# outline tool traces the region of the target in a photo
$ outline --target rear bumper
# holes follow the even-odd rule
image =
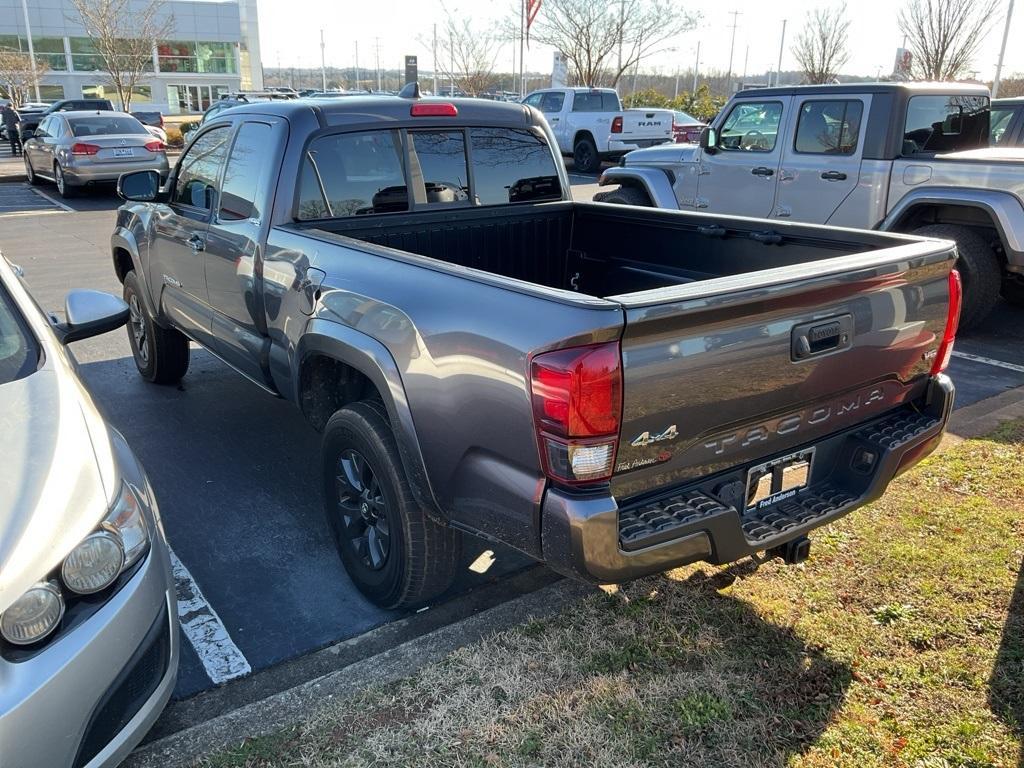
[[[955,390],[948,376],[934,377],[923,400],[813,443],[818,455],[809,485],[794,496],[741,513],[720,498],[722,488],[746,475],[746,465],[651,496],[620,509],[610,493],[581,495],[550,487],[544,495],[541,519],[543,556],[546,564],[560,573],[598,583],[619,583],[698,561],[722,564],[789,542],[881,496],[893,478],[923,459],[938,446],[952,409]],[[866,451],[876,456],[870,470],[854,469],[852,464]]]
[[[74,185],[84,185],[89,183],[116,182],[122,174],[136,171],[155,170],[164,178],[169,174],[169,166],[166,156],[160,155],[151,160],[128,163],[83,163],[69,166],[64,168],[65,180]]]
[[[608,152],[602,153],[602,157],[617,157],[634,150],[644,148],[661,145],[662,144],[673,143],[674,139],[670,137],[661,139],[628,141],[614,140],[610,139],[608,143]]]

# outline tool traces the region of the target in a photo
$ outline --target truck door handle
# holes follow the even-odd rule
[[[199,234],[193,234],[188,238],[187,242],[194,254],[205,250],[205,241]]]
[[[839,171],[825,171],[820,174],[821,179],[829,181],[843,181],[847,179],[847,174]]]
[[[770,168],[761,166],[763,167],[756,167],[751,170],[751,173],[756,176],[766,177],[770,177],[774,175],[774,170]]]

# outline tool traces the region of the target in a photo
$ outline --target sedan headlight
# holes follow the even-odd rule
[[[92,594],[100,591],[113,583],[121,572],[125,559],[125,553],[119,538],[115,533],[104,530],[90,535],[74,548],[64,560],[61,570],[62,581],[68,589],[79,594]]]
[[[0,615],[0,635],[9,642],[15,645],[27,645],[43,639],[57,627],[64,613],[64,604],[59,588],[52,582],[39,582],[29,589]]]

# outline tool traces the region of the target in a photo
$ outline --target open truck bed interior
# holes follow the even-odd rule
[[[483,208],[350,218],[299,225],[302,229],[316,229],[544,286],[575,291],[595,297],[613,296],[854,254],[893,245],[892,236],[867,232],[829,232],[827,238],[812,227],[786,225],[771,229],[764,221],[689,215],[671,211],[637,208],[622,209],[598,204],[559,202],[517,207]]]

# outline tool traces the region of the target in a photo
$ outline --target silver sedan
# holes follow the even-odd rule
[[[79,378],[65,344],[123,326],[130,311],[120,298],[93,291],[74,291],[67,298],[65,323],[50,322],[38,309],[10,265],[0,255],[0,419],[3,442],[0,483],[0,764],[22,768],[96,768],[116,765],[137,744],[161,712],[174,687],[179,655],[179,630],[170,558],[152,489],[140,465],[121,436],[106,424]]]
[[[73,197],[82,186],[116,181],[122,173],[143,170],[154,170],[166,177],[169,170],[165,144],[149,132],[142,123],[127,113],[107,111],[73,111],[49,114],[33,131],[23,133],[24,159],[27,178],[34,185],[46,180],[53,181],[62,197]]]

